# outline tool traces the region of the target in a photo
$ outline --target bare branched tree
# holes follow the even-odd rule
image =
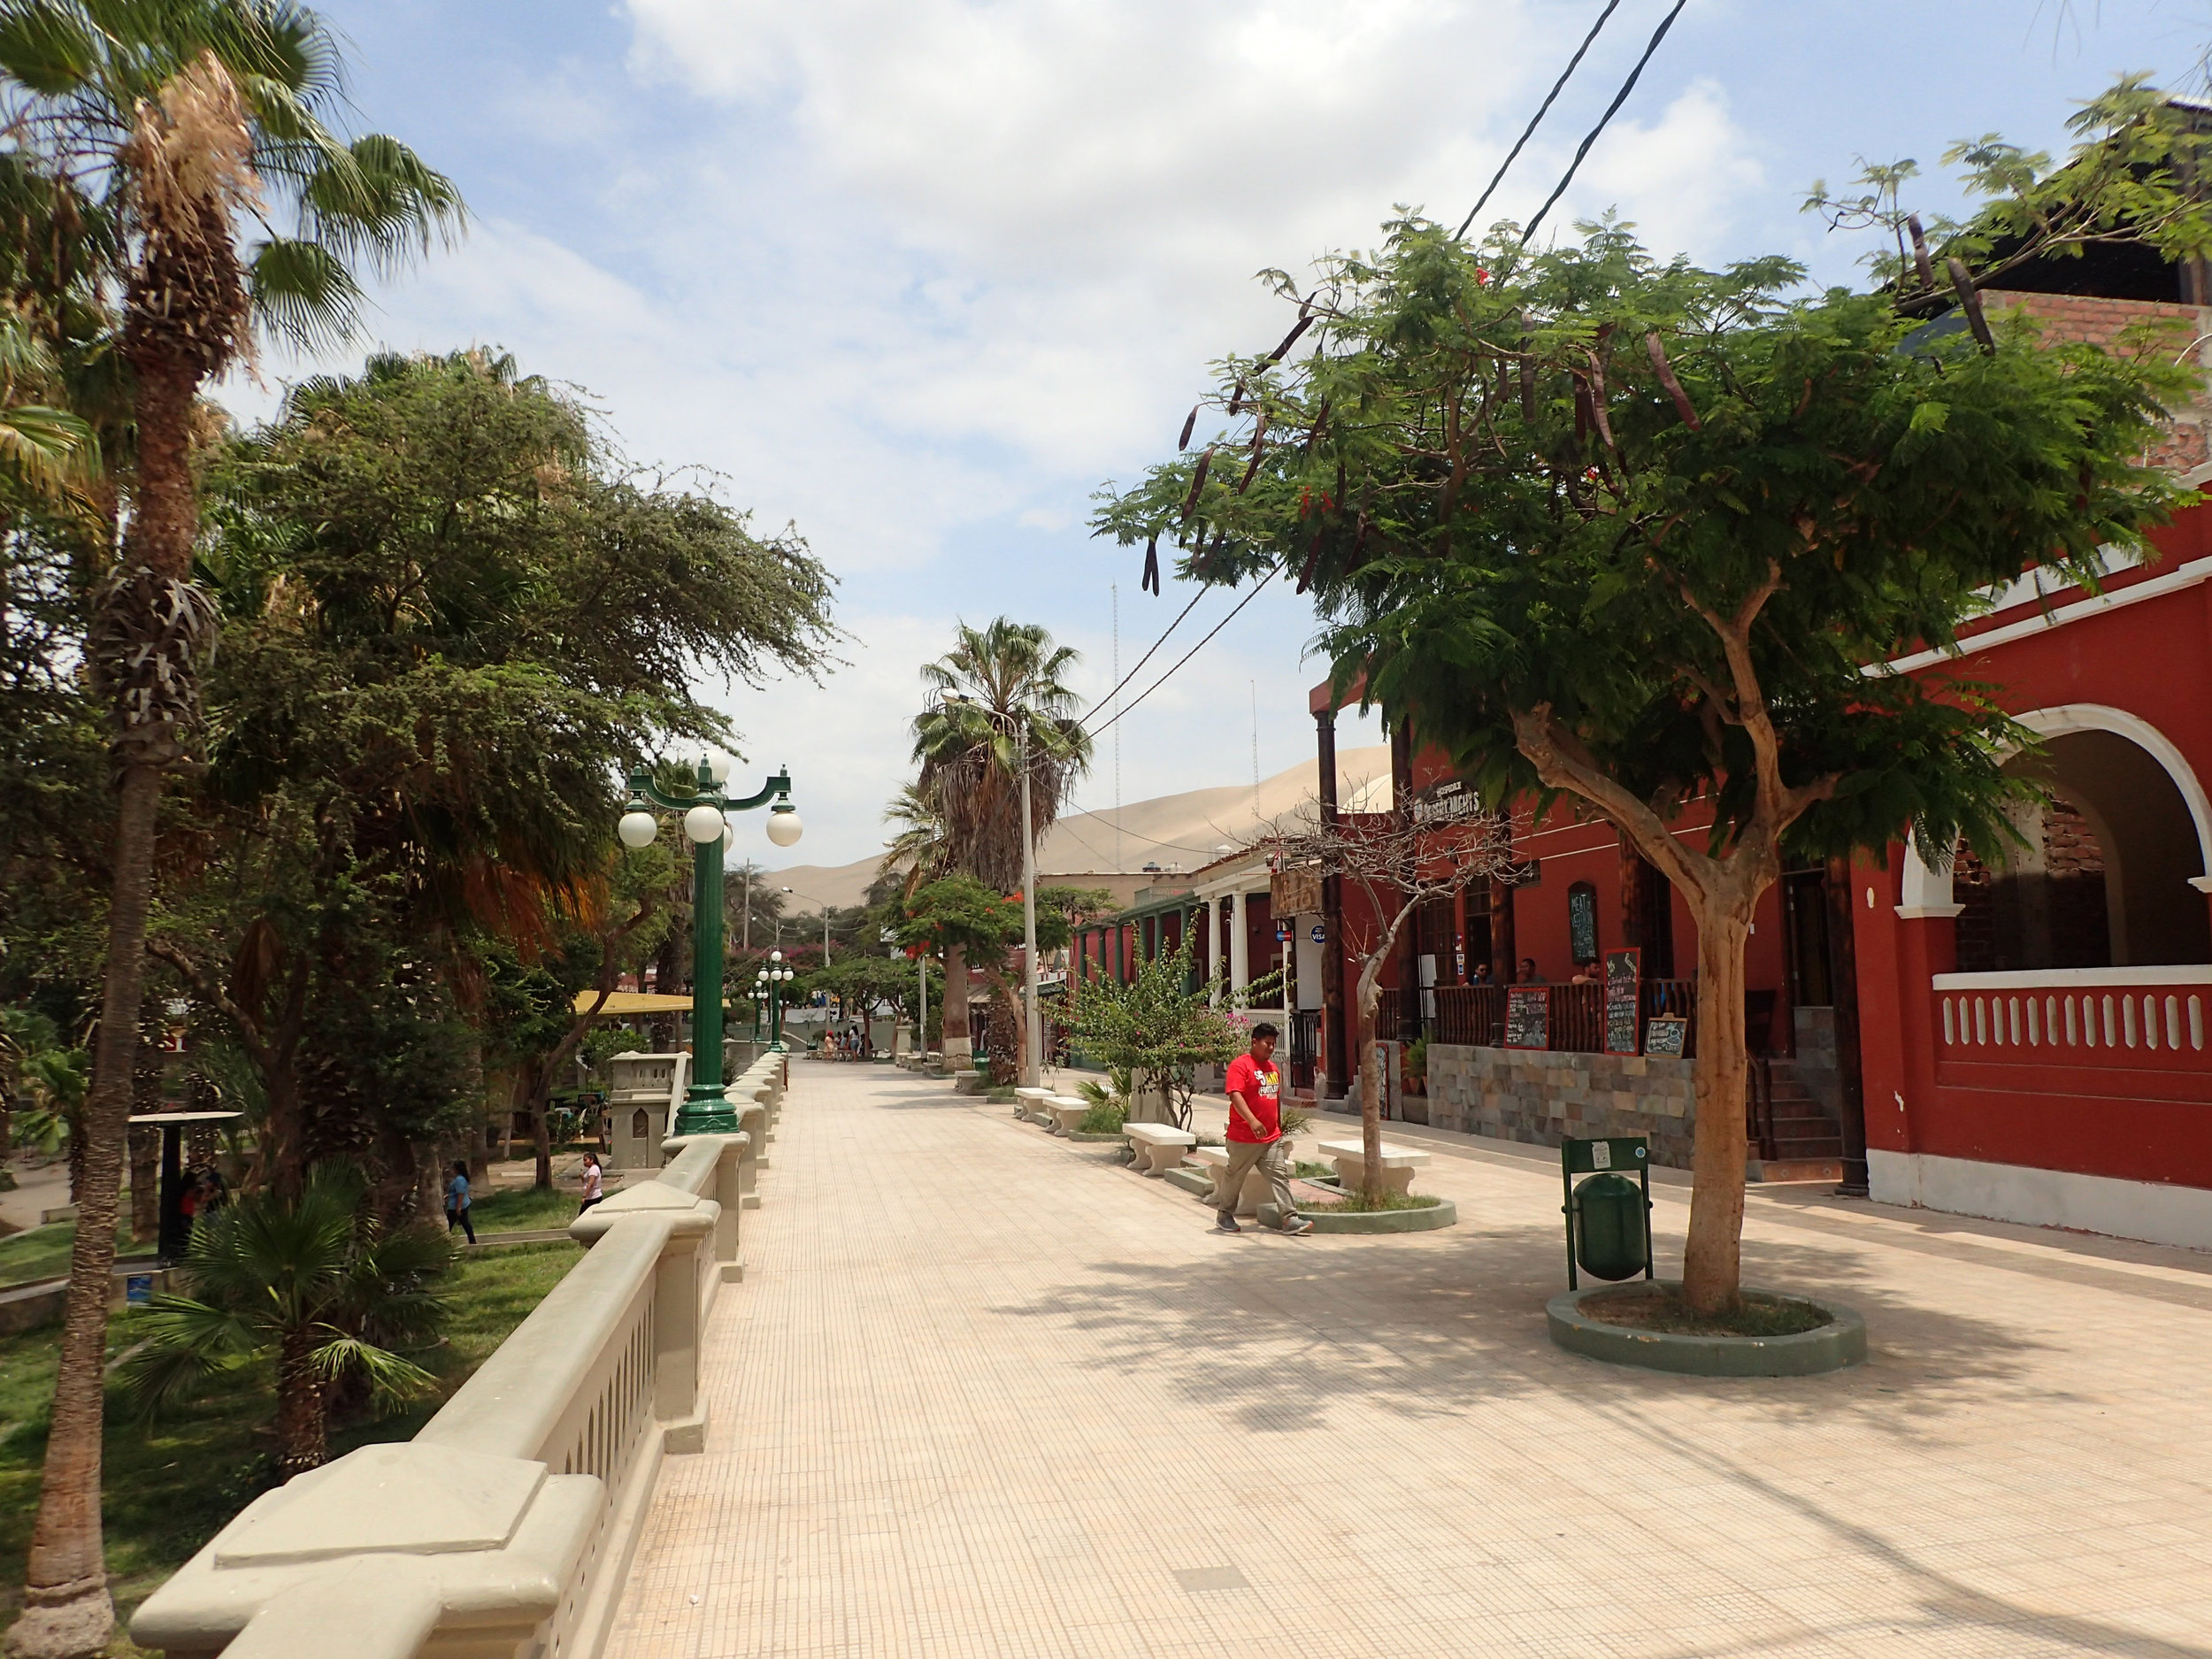
[[[1358,966],[1354,997],[1358,1046],[1363,1151],[1362,1194],[1371,1202],[1383,1192],[1380,1122],[1384,1085],[1373,1056],[1381,973],[1407,922],[1423,904],[1458,894],[1502,873],[1513,863],[1509,836],[1494,816],[1461,820],[1448,826],[1415,825],[1396,815],[1333,815],[1311,800],[1268,826],[1256,845],[1270,852],[1279,869],[1310,869],[1318,877],[1336,877],[1364,902],[1345,906],[1340,946]]]

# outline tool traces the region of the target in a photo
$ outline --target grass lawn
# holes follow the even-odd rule
[[[523,1188],[485,1193],[473,1197],[471,1210],[472,1221],[480,1237],[488,1233],[565,1228],[576,1218],[580,1202],[580,1190],[557,1188],[548,1189]]]
[[[45,1224],[0,1240],[0,1287],[67,1275],[77,1225],[72,1221]],[[119,1221],[117,1240],[119,1254],[127,1254],[136,1245],[126,1218]],[[153,1240],[143,1240],[143,1248],[151,1249]]]
[[[247,1386],[177,1410],[149,1429],[141,1425],[118,1392],[111,1389],[104,1455],[104,1509],[107,1555],[119,1608],[127,1611],[269,1484],[273,1398],[265,1371]],[[465,1257],[457,1267],[446,1345],[423,1361],[439,1377],[440,1396],[391,1417],[333,1429],[333,1456],[365,1443],[409,1439],[534,1308],[581,1255],[579,1246],[552,1242]],[[12,1621],[18,1608],[38,1487],[59,1337],[58,1326],[0,1340],[0,1625]],[[135,1340],[135,1316],[125,1311],[110,1326],[111,1357]]]

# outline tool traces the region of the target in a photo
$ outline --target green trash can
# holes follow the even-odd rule
[[[1576,1258],[1581,1269],[1596,1278],[1609,1281],[1625,1280],[1647,1268],[1645,1197],[1638,1184],[1617,1173],[1599,1173],[1581,1182],[1574,1193]]]

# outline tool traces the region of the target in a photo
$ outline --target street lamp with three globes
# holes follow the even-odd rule
[[[629,801],[617,829],[623,844],[636,850],[653,843],[659,827],[655,808],[680,815],[683,829],[694,849],[694,927],[693,1057],[689,1087],[673,1127],[674,1134],[736,1133],[738,1117],[724,1096],[722,1032],[725,951],[723,906],[725,847],[729,815],[769,804],[768,837],[780,849],[795,844],[802,835],[801,819],[790,802],[788,768],[771,777],[758,792],[738,801],[727,798],[728,762],[703,759],[697,764],[694,791],[680,797],[659,790],[648,770],[632,772]]]

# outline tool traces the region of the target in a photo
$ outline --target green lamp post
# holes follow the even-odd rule
[[[630,779],[631,799],[617,829],[623,844],[639,849],[653,842],[659,826],[654,808],[681,814],[684,833],[693,844],[695,945],[691,1081],[672,1129],[678,1134],[737,1133],[738,1117],[724,1095],[723,1062],[724,936],[723,896],[726,815],[770,804],[769,839],[779,847],[790,847],[800,839],[803,826],[788,798],[790,781],[787,769],[770,778],[757,793],[737,801],[726,797],[728,764],[703,759],[698,764],[695,792],[680,798],[661,792],[645,770],[634,771]]]
[[[781,986],[795,977],[794,972],[784,960],[780,950],[772,951],[769,964],[757,972],[755,995],[757,1006],[764,998],[768,1012],[770,1040],[773,1049],[781,1051]]]

